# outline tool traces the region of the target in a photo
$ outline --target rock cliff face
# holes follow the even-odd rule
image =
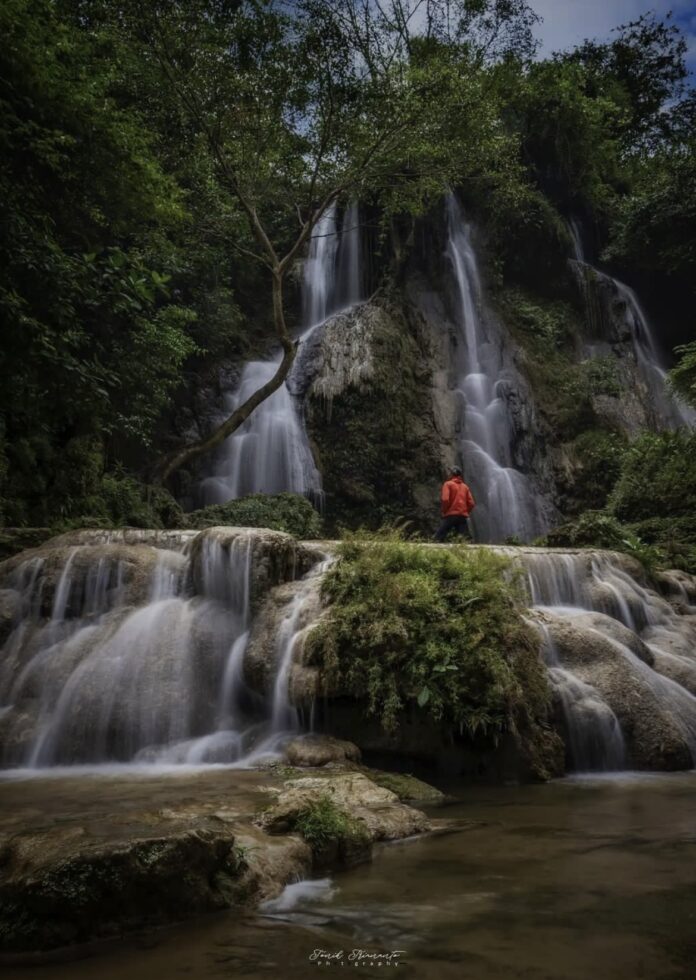
[[[451,431],[434,394],[437,383],[432,367],[441,357],[437,340],[412,305],[399,305],[387,296],[379,296],[331,320],[318,330],[302,360],[307,428],[323,478],[327,517],[332,524],[377,526],[384,522],[405,520],[429,530],[437,519],[439,486],[450,452]]]
[[[323,507],[330,531],[342,525],[375,527],[402,519],[429,535],[437,522],[437,488],[447,467],[462,464],[481,501],[473,526],[478,541],[534,540],[565,518],[605,503],[621,447],[643,429],[665,429],[695,417],[671,399],[665,388],[666,355],[633,290],[585,260],[577,227],[570,238],[562,229],[545,247],[554,253],[546,275],[524,276],[523,269],[536,268],[534,256],[523,256],[515,271],[503,269],[486,237],[485,223],[477,225],[452,197],[412,227],[405,242],[393,241],[377,255],[362,254],[362,280],[381,283],[367,301],[362,287],[338,302],[323,303],[319,317],[305,321],[296,361],[283,392],[256,411],[254,420],[225,444],[224,456],[232,469],[218,487],[222,497],[269,489],[306,493]],[[310,256],[305,271],[323,297],[333,296],[344,273],[329,247],[320,271]],[[231,400],[259,385],[244,388],[243,376],[254,364],[264,378],[274,364],[270,361],[238,366],[241,388],[227,392]]]

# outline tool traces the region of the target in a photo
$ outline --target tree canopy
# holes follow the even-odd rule
[[[693,291],[696,196],[693,145],[694,99],[684,67],[684,41],[673,23],[646,16],[617,30],[607,43],[593,42],[535,61],[535,16],[524,0],[277,0],[122,0],[7,0],[0,11],[0,114],[2,121],[0,309],[5,322],[0,393],[0,499],[6,523],[42,523],[108,513],[106,485],[168,472],[216,446],[283,380],[293,361],[297,306],[292,277],[327,206],[358,198],[370,207],[388,251],[392,219],[429,212],[449,187],[457,187],[486,222],[505,276],[525,274],[548,253],[564,259],[564,219],[575,212],[585,216],[608,263]],[[276,346],[285,354],[275,379],[222,428],[201,438],[190,437],[197,393],[221,362],[237,362]]]

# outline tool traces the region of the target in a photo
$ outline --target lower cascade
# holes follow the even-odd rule
[[[640,580],[644,578],[640,565],[628,556],[607,552],[558,552],[529,549],[518,558],[524,569],[531,605],[530,614],[541,636],[542,650],[559,706],[569,768],[578,771],[615,770],[627,768],[665,769],[691,768],[696,761],[696,593],[692,579],[680,572],[661,573],[662,596]]]
[[[272,754],[282,737],[299,728],[297,712],[288,705],[286,680],[294,649],[305,625],[303,614],[319,579],[312,566],[322,557],[278,532],[214,527],[202,532],[78,532],[53,540],[47,548],[6,561],[2,575],[5,640],[0,667],[0,735],[3,766],[35,767],[116,762],[195,764],[215,762],[238,763]],[[243,666],[255,609],[268,589],[285,580],[290,591],[286,613],[276,637],[277,682],[270,698],[251,689],[245,681]]]
[[[0,565],[2,648],[0,663],[0,761],[5,769],[124,763],[139,765],[251,765],[280,756],[291,736],[313,730],[315,701],[321,693],[324,728],[331,728],[331,699],[318,670],[303,657],[306,638],[323,613],[319,586],[332,560],[331,546],[297,542],[281,532],[221,526],[200,531],[73,531]],[[696,582],[683,572],[664,572],[651,584],[634,558],[604,551],[478,545],[503,552],[520,571],[528,593],[528,619],[536,627],[554,698],[555,723],[566,745],[566,768],[571,771],[691,768],[696,760]]]

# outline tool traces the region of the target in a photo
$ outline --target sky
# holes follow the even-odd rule
[[[691,71],[696,73],[696,0],[527,0],[535,11],[543,18],[543,23],[536,25],[535,33],[541,42],[540,54],[545,55],[574,45],[588,38],[604,39],[610,36],[612,28],[635,19],[643,13],[652,10],[662,17],[672,10],[675,23],[680,27],[685,35],[689,48],[687,59]]]

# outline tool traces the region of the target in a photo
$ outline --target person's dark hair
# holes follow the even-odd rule
[[[463,475],[461,468],[457,467],[452,467],[451,471],[451,475],[453,476],[457,476],[462,477]]]

